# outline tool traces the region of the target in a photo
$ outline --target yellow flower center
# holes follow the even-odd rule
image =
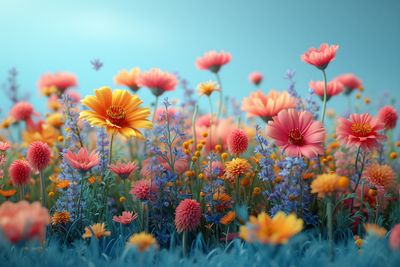
[[[298,128],[295,128],[289,132],[289,143],[298,146],[302,146],[304,144],[303,140],[303,136]]]
[[[106,113],[110,122],[116,125],[120,125],[125,119],[126,117],[126,113],[124,109],[122,107],[113,105],[107,109]]]
[[[355,135],[360,137],[364,137],[367,136],[372,132],[372,128],[369,124],[363,123],[353,123],[351,126],[351,130],[354,136]]]

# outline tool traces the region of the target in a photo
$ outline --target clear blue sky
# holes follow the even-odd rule
[[[185,0],[129,1],[117,0],[111,1],[71,0],[65,1],[43,0],[0,0],[0,81],[5,80],[8,68],[14,66],[19,70],[21,88],[31,91],[33,101],[39,105],[45,102],[38,95],[36,83],[40,75],[45,72],[68,71],[75,73],[79,80],[79,90],[82,95],[91,94],[93,89],[105,85],[114,86],[113,77],[120,69],[138,66],[143,69],[155,67],[170,71],[177,71],[195,86],[198,82],[214,78],[210,73],[197,70],[194,64],[195,58],[212,49],[232,52],[232,62],[221,73],[226,93],[242,98],[254,89],[247,81],[248,72],[259,70],[265,74],[264,91],[271,88],[286,89],[286,81],[282,79],[286,69],[291,68],[297,71],[298,90],[307,92],[309,79],[321,79],[320,72],[300,61],[300,55],[311,46],[316,46],[323,42],[335,43],[341,45],[336,60],[328,68],[328,78],[344,72],[353,72],[362,78],[368,95],[374,100],[385,90],[396,96],[400,89],[400,1],[341,0],[337,1],[311,0],[247,1],[219,0],[193,1]],[[93,71],[89,61],[98,57],[106,64],[100,72]],[[340,108],[345,97],[338,97],[330,104]],[[146,100],[150,101],[150,93],[144,90],[139,93]],[[181,96],[179,91],[168,96],[173,97]],[[1,96],[0,101],[2,105],[8,103]]]

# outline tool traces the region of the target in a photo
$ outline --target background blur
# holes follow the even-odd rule
[[[324,42],[339,44],[340,48],[335,61],[327,68],[328,79],[345,72],[352,72],[362,78],[368,96],[372,99],[371,105],[376,106],[386,90],[393,96],[398,96],[400,80],[400,1],[392,0],[373,1],[359,0],[348,1],[296,0],[257,1],[209,0],[204,1],[172,0],[143,1],[123,0],[106,1],[78,0],[58,1],[50,0],[0,0],[0,82],[5,82],[9,68],[16,67],[19,72],[19,82],[21,90],[30,92],[32,101],[44,112],[46,102],[39,95],[36,83],[42,72],[68,71],[76,74],[79,82],[78,90],[82,96],[92,93],[93,89],[105,85],[115,87],[113,77],[122,68],[128,69],[137,66],[144,70],[155,66],[171,72],[177,71],[194,87],[199,82],[215,78],[211,73],[197,70],[194,64],[196,58],[211,49],[230,51],[233,59],[221,72],[225,93],[241,98],[255,89],[248,81],[248,74],[256,69],[266,76],[261,89],[285,89],[288,83],[282,78],[288,68],[296,70],[297,90],[307,95],[309,81],[322,79],[320,72],[300,60],[300,55],[310,47]],[[104,63],[104,67],[96,73],[89,62],[97,57]],[[331,101],[330,105],[339,108],[347,106],[343,95]],[[6,116],[8,102],[0,92],[1,117]],[[145,88],[138,92],[148,104],[153,98]],[[172,98],[180,96],[182,92],[179,88],[176,92],[166,95]]]

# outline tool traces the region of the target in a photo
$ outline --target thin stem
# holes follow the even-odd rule
[[[109,151],[109,162],[107,163],[111,164],[112,160],[112,152],[113,146],[114,134],[115,133],[111,134],[110,142]]]
[[[22,201],[24,197],[24,185],[20,184],[18,187],[19,191],[19,200]]]
[[[322,70],[323,75],[324,79],[324,90],[323,105],[321,121],[322,124],[324,124],[325,114],[326,110],[327,96],[327,81],[326,74],[325,70]]]
[[[147,204],[146,202],[142,202],[142,219],[143,231],[148,232],[148,211]]]
[[[187,255],[187,231],[184,231],[182,235],[182,247],[183,257],[186,257]]]
[[[216,76],[220,89],[219,92],[219,107],[217,115],[217,122],[220,118],[222,113],[223,107],[223,92],[221,80],[218,72],[217,71]]]
[[[333,261],[334,256],[333,243],[333,215],[332,202],[331,197],[327,197],[326,200],[326,208],[327,222],[328,236],[329,248],[328,252],[330,260]]]
[[[156,116],[156,112],[158,107],[159,97],[160,96],[156,96],[155,101],[154,109],[153,113],[152,122],[154,123]]]
[[[43,207],[46,207],[45,189],[46,188],[45,183],[44,173],[42,169],[39,173],[40,173],[40,181],[41,197],[41,203]]]

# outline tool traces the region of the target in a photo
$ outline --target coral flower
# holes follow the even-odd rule
[[[338,191],[345,190],[349,183],[348,178],[341,176],[338,175],[334,173],[329,173],[331,174],[323,174],[319,175],[312,181],[311,186],[311,192],[313,193],[317,193],[319,198],[322,198],[327,195],[329,196]]]
[[[210,51],[205,53],[202,57],[197,58],[196,63],[197,68],[201,70],[209,70],[214,73],[218,73],[221,67],[229,63],[231,59],[231,55],[230,53],[226,53],[222,50],[219,54],[217,51]]]
[[[340,94],[343,90],[343,85],[339,82],[333,80],[328,83],[327,84],[326,92],[327,96],[327,101],[333,96]],[[315,81],[310,81],[309,86],[313,91],[316,95],[318,95],[323,101],[324,95],[324,86],[325,86],[323,81],[319,81],[313,82]]]
[[[139,200],[144,201],[148,200],[154,197],[153,194],[155,194],[158,190],[158,189],[153,181],[153,183],[149,180],[147,180],[143,179],[138,181],[133,184],[130,192],[135,198]]]
[[[118,216],[113,216],[113,221],[122,224],[127,225],[129,224],[136,219],[137,219],[138,215],[137,214],[133,214],[133,212],[125,211],[124,212],[123,210],[122,215]]]
[[[364,226],[366,231],[369,235],[374,235],[380,238],[382,238],[386,235],[387,231],[386,229],[375,224],[366,223]]]
[[[255,85],[257,86],[262,82],[263,78],[263,77],[262,73],[258,72],[252,72],[254,73],[250,73],[249,77],[249,81]]]
[[[267,123],[272,117],[277,115],[282,110],[296,107],[295,99],[290,96],[287,92],[279,92],[272,90],[266,95],[261,91],[257,91],[250,94],[250,96],[243,99],[241,109],[247,113],[247,117],[259,117]]]
[[[0,195],[1,195],[7,199],[15,195],[17,191],[14,189],[4,190],[0,189]]]
[[[0,205],[0,231],[13,243],[18,243],[22,241],[37,239],[44,242],[46,227],[50,222],[50,217],[46,208],[42,207],[37,201],[31,204],[26,201],[22,201],[14,203],[8,201]]]
[[[311,48],[301,56],[301,59],[305,62],[318,68],[322,70],[324,70],[332,60],[334,60],[337,51],[339,47],[338,45],[333,45],[329,46],[328,44],[321,44],[319,48],[320,49],[317,49],[313,47]]]
[[[206,138],[205,141],[206,142],[203,150],[205,154],[206,153],[213,151],[216,145],[221,145],[224,151],[227,147],[227,138],[230,132],[234,130],[236,127],[232,118],[225,119],[221,119],[217,121],[213,121],[212,130],[212,139],[209,137]],[[204,118],[200,117],[200,122],[196,122],[196,133],[198,140],[203,139],[202,134],[205,133],[209,133],[210,129],[209,128],[210,122],[207,123]],[[204,126],[200,126],[199,123],[203,123]],[[206,118],[211,118],[207,114]]]
[[[77,85],[77,81],[76,76],[70,73],[66,72],[59,72],[52,74],[53,73],[44,74],[41,76],[38,82],[38,88],[43,92],[45,92],[48,88],[52,88],[52,87],[57,89],[57,94],[59,95],[69,88]]]
[[[68,211],[64,211],[58,212],[59,211],[55,212],[51,218],[51,221],[52,225],[66,224],[70,222],[71,220],[70,213]]]
[[[361,89],[362,87],[362,81],[353,74],[349,73],[347,74],[343,74],[339,76],[338,76],[334,79],[342,84],[344,88],[344,92],[347,96],[348,95],[356,89]]]
[[[136,92],[141,88],[138,84],[138,78],[141,72],[139,68],[133,68],[129,71],[125,70],[121,70],[114,78],[115,84],[128,87],[134,92]]]
[[[84,239],[92,237],[94,235],[95,238],[98,239],[106,236],[110,236],[111,234],[111,232],[106,230],[105,224],[103,223],[97,223],[90,226],[86,227],[85,228],[85,232],[82,236]]]
[[[267,130],[267,136],[268,136],[275,140],[275,145],[282,147],[286,155],[292,157],[304,156],[308,158],[323,154],[323,144],[325,136],[325,131],[321,123],[313,120],[313,116],[311,113],[304,111],[299,112],[294,109],[287,110],[283,110],[268,123]]]
[[[50,162],[51,152],[50,147],[45,143],[40,141],[39,141],[32,142],[27,151],[27,159],[33,168],[38,169],[36,170],[41,171],[47,167]]]
[[[10,165],[9,169],[9,173],[10,179],[13,185],[25,185],[29,182],[30,178],[31,167],[28,161],[20,159],[15,161]]]
[[[150,89],[153,95],[157,97],[161,95],[166,91],[174,91],[178,83],[176,76],[167,72],[164,72],[157,68],[155,68],[141,74],[138,78],[138,85],[141,86],[146,87]]]
[[[63,155],[64,157],[71,166],[81,172],[85,172],[89,170],[95,166],[99,164],[100,159],[99,158],[99,154],[94,151],[93,151],[89,154],[88,150],[85,148],[79,148],[81,149],[77,152],[79,153],[74,153],[70,150],[69,150]]]
[[[297,218],[295,214],[286,215],[284,212],[280,211],[272,218],[264,212],[260,213],[257,218],[253,216],[250,216],[250,220],[245,226],[241,226],[239,236],[246,241],[250,243],[257,242],[264,244],[286,244],[291,237],[299,233],[303,228],[303,221]]]
[[[178,233],[186,231],[191,231],[195,230],[200,223],[201,215],[201,211],[200,204],[195,200],[190,199],[186,199],[182,201],[181,201],[177,207],[175,211],[175,222],[176,228]]]
[[[348,147],[360,147],[363,149],[371,149],[375,147],[379,144],[379,141],[385,140],[385,136],[378,133],[380,131],[384,129],[384,124],[377,119],[373,117],[367,113],[363,114],[351,114],[349,119],[339,118],[338,123],[336,130],[337,139],[344,145]]]
[[[246,159],[239,158],[235,158],[225,163],[225,177],[229,182],[234,183],[239,177],[244,175],[248,173],[251,169],[251,165],[250,164]]]
[[[123,162],[117,162],[117,163],[109,165],[109,169],[114,173],[121,177],[121,179],[127,179],[131,173],[136,171],[138,170],[138,166],[133,162],[121,163]]]
[[[153,247],[153,248],[157,248],[157,242],[153,235],[149,234],[145,232],[141,232],[133,235],[129,238],[127,245],[135,247],[139,252],[143,252]]]
[[[379,120],[384,123],[385,127],[385,131],[386,130],[394,129],[396,126],[398,118],[398,115],[396,109],[391,106],[384,106],[379,110],[378,115]]]
[[[229,211],[227,214],[220,219],[220,223],[224,225],[228,225],[232,223],[235,219],[236,217],[236,213],[233,211]]]
[[[152,128],[152,123],[147,118],[150,114],[150,109],[138,107],[143,103],[136,95],[131,95],[127,90],[116,90],[113,92],[109,87],[102,87],[102,88],[95,90],[95,96],[88,96],[81,100],[82,104],[92,109],[91,111],[85,110],[80,113],[80,118],[88,121],[93,126],[105,127],[109,133],[115,134],[119,133],[128,138],[132,137],[143,138],[142,133],[137,129],[141,128],[148,129]]]
[[[396,224],[392,229],[389,238],[389,244],[392,249],[400,250],[400,224]]]
[[[206,96],[210,96],[213,92],[217,91],[221,91],[220,90],[219,84],[213,81],[209,81],[207,82],[203,82],[197,85],[199,86],[197,87],[199,95],[201,96],[205,95]]]
[[[35,115],[34,109],[32,105],[29,103],[24,101],[20,101],[13,105],[13,106],[10,111],[10,116],[16,121],[24,121],[28,122],[30,121],[32,116]]]
[[[239,128],[234,130],[228,135],[227,141],[228,147],[229,152],[234,155],[239,155],[243,153],[247,150],[249,139],[245,131]]]
[[[377,188],[383,188],[386,192],[388,189],[392,189],[396,182],[396,175],[392,168],[388,165],[382,165],[375,163],[370,165],[364,170],[363,175],[369,183],[373,186]]]
[[[3,152],[8,150],[10,148],[10,144],[8,142],[4,141],[0,141],[0,151],[4,151]]]

